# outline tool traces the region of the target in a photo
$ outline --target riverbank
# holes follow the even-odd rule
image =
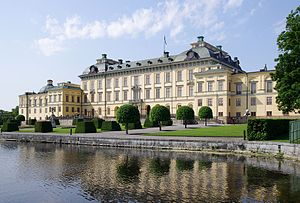
[[[112,132],[89,134],[61,135],[57,134],[29,133],[21,133],[12,132],[8,133],[4,133],[0,134],[0,140],[8,141],[27,142],[35,142],[46,143],[63,144],[84,145],[114,147],[137,148],[159,149],[178,150],[203,151],[229,152],[240,153],[265,154],[266,155],[277,156],[281,158],[288,158],[296,160],[300,160],[300,145],[296,144],[272,142],[248,141],[238,138],[214,137],[179,137],[157,136],[149,136],[134,134],[136,135],[127,135],[117,134],[116,132]]]

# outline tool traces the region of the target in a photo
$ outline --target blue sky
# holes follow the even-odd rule
[[[224,50],[230,53],[231,57],[238,56],[243,69],[249,71],[257,70],[266,64],[270,68],[275,67],[274,59],[278,54],[276,43],[277,36],[284,29],[286,16],[299,5],[299,1],[293,0],[286,1],[278,0],[175,0],[166,1],[146,0],[112,0],[108,1],[92,0],[75,0],[71,1],[61,0],[44,1],[36,0],[19,1],[15,0],[1,0],[0,15],[1,36],[0,41],[0,68],[1,72],[0,87],[1,96],[0,109],[10,110],[18,104],[18,96],[26,91],[38,91],[40,87],[44,85],[47,79],[53,79],[55,83],[65,81],[80,82],[78,77],[86,67],[94,63],[96,59],[103,53],[107,53],[109,58],[129,60],[135,60],[161,56],[163,49],[163,38],[165,34],[168,44],[167,49],[172,54],[176,54],[190,48],[190,43],[196,40],[196,36],[203,35],[206,41],[214,45],[222,45]]]

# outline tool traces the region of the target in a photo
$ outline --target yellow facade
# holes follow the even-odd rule
[[[220,121],[225,122],[233,122],[245,120],[246,111],[251,117],[281,117],[285,116],[277,109],[276,100],[275,82],[271,81],[270,72],[266,67],[256,72],[247,72],[241,69],[237,57],[232,58],[229,54],[222,50],[221,46],[215,47],[203,40],[203,37],[199,37],[197,42],[191,44],[192,48],[180,54],[171,56],[166,52],[159,58],[131,62],[127,61],[108,59],[104,53],[101,59],[97,59],[97,63],[87,68],[80,77],[81,79],[81,87],[84,91],[83,106],[83,112],[85,116],[115,117],[116,111],[122,104],[131,103],[138,106],[142,115],[145,116],[147,112],[152,107],[157,104],[163,105],[169,107],[172,115],[175,115],[179,106],[188,105],[192,107],[196,115],[201,106],[209,106],[212,108],[214,117]]]
[[[52,113],[56,116],[61,118],[70,117],[81,114],[81,97],[82,92],[79,85],[73,84],[69,82],[64,83],[60,83],[56,86],[53,87],[52,80],[48,80],[48,84],[44,87],[37,93],[31,92],[27,92],[24,94],[19,96],[19,108],[20,114],[24,115],[26,120],[32,119],[43,120],[47,120]]]

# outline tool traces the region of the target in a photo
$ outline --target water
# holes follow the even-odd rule
[[[248,157],[232,155],[220,155],[195,152],[177,152],[125,149],[101,148],[97,147],[44,144],[19,144],[12,142],[0,142],[0,202],[129,202],[267,202],[300,202],[300,163],[286,160],[282,161],[271,158]]]

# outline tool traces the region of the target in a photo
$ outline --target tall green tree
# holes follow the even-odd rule
[[[278,48],[280,52],[279,56],[275,60],[277,63],[275,68],[275,72],[272,76],[272,78],[276,83],[275,89],[277,90],[278,94],[276,101],[278,105],[278,109],[286,113],[291,112],[295,112],[300,113],[300,14],[300,6],[295,9],[297,10],[291,12],[286,19],[286,25],[285,30],[281,32],[277,39]]]
[[[170,114],[170,110],[167,107],[159,105],[158,103],[157,105],[156,105],[151,109],[150,114],[150,120],[153,122],[157,122],[159,126],[159,130],[161,131],[162,121],[169,121],[171,118]]]
[[[187,106],[182,106],[178,108],[176,112],[176,119],[181,120],[183,120],[183,125],[184,123],[185,128],[187,128],[187,121],[190,120],[194,120],[194,111],[191,107]]]
[[[205,126],[207,126],[207,119],[209,119],[213,118],[212,108],[211,110],[211,108],[207,106],[204,106],[200,108],[198,114],[198,115],[200,119],[204,119],[205,121]]]
[[[117,111],[117,115],[116,115],[118,123],[125,123],[126,133],[127,135],[128,133],[128,124],[131,123],[135,123],[139,122],[140,118],[140,114],[138,108],[134,106],[129,104],[124,104],[126,105],[122,105]]]

